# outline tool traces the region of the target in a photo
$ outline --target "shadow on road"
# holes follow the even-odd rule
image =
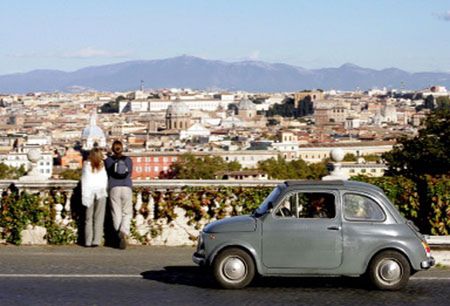
[[[253,288],[308,288],[337,288],[369,289],[366,279],[355,277],[256,277],[250,286]],[[191,286],[203,288],[215,288],[220,289],[214,280],[209,270],[194,266],[167,266],[162,270],[146,271],[141,273],[144,279],[152,280],[169,284],[175,284]]]
[[[146,271],[141,273],[144,279],[153,280],[165,283],[172,284],[176,284],[192,286],[204,288],[212,288],[217,287],[213,279],[206,269],[194,266],[167,266],[162,270],[150,271]]]

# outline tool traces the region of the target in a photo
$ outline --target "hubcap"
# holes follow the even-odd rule
[[[383,281],[390,283],[396,282],[400,280],[402,275],[402,269],[399,263],[396,261],[392,259],[386,259],[381,262],[380,261],[378,272],[379,270],[379,274]]]
[[[222,270],[224,274],[228,279],[236,281],[242,279],[246,274],[246,266],[242,259],[235,257],[230,257],[225,260]]]

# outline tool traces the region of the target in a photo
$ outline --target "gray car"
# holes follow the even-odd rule
[[[211,267],[215,278],[223,288],[241,288],[247,286],[257,273],[263,276],[301,276],[305,275],[324,276],[367,276],[376,288],[388,290],[398,290],[406,285],[410,276],[417,271],[430,268],[434,263],[428,244],[413,223],[402,217],[380,188],[364,183],[349,181],[288,181],[277,186],[252,215],[232,217],[210,223],[200,232],[197,249],[193,256],[193,261],[199,265]]]

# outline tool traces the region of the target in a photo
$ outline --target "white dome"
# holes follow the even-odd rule
[[[82,138],[89,138],[96,139],[105,138],[105,135],[101,128],[95,125],[96,126],[89,126],[83,129],[82,136]]]
[[[176,117],[183,116],[189,116],[190,114],[190,110],[189,108],[184,102],[180,101],[175,101],[169,105],[166,112],[166,116]]]
[[[84,144],[83,147],[85,149],[90,149],[96,144],[100,146],[101,147],[105,147],[106,145],[106,138],[104,133],[101,128],[96,125],[96,119],[97,115],[94,111],[91,115],[89,125],[83,129],[82,134],[82,139]]]

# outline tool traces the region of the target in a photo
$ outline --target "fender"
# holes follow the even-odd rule
[[[213,264],[214,260],[219,253],[226,248],[233,247],[239,248],[244,250],[248,252],[254,260],[255,266],[257,269],[258,273],[262,274],[262,269],[258,255],[258,253],[255,249],[254,246],[244,241],[231,241],[221,244],[216,247],[208,258],[207,261],[207,265],[210,266]]]
[[[409,255],[409,250],[402,244],[397,242],[393,242],[385,245],[380,246],[372,251],[370,255],[365,259],[364,264],[364,272],[365,270],[366,272],[370,262],[375,255],[383,251],[388,250],[393,250],[398,252],[405,256],[405,257],[413,268],[416,269],[420,270],[420,267],[416,267],[411,259]]]

